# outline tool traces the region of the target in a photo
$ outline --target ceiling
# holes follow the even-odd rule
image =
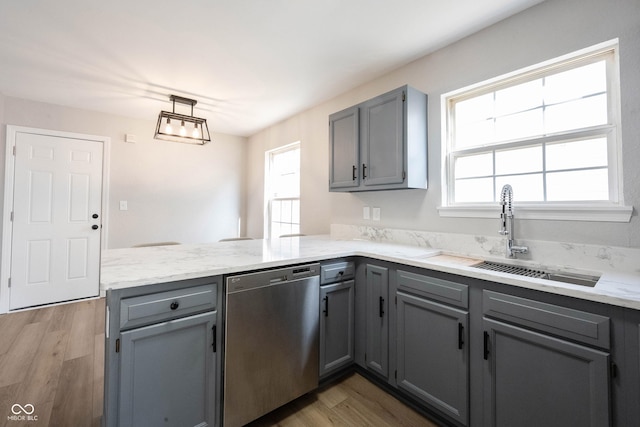
[[[538,0],[185,0],[178,1],[153,0],[6,0],[0,2],[0,93],[9,96],[156,121],[159,110],[172,108],[168,96],[174,94],[197,99],[195,115],[207,118],[212,132],[246,136],[373,79],[542,1]],[[176,104],[176,112],[188,114],[187,107]]]

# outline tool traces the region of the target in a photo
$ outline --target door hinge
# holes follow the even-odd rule
[[[116,339],[115,346],[115,352],[118,353],[120,352],[120,339]]]
[[[617,378],[618,376],[618,370],[617,365],[613,362],[611,362],[610,365],[610,374],[611,378]]]

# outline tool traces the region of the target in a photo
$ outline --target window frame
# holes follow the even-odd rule
[[[273,220],[272,215],[273,201],[288,201],[292,202],[297,201],[300,209],[300,190],[297,196],[288,195],[278,196],[274,196],[274,192],[272,188],[272,170],[273,156],[295,150],[299,150],[301,156],[301,147],[300,140],[265,152],[265,173],[264,198],[265,202],[264,211],[264,238],[275,238],[272,235],[272,226]],[[298,228],[300,228],[300,212],[298,212]],[[299,160],[298,178],[301,180],[300,171],[300,162]],[[294,224],[292,221],[290,224]]]
[[[609,200],[597,201],[568,201],[518,202],[516,193],[514,205],[517,206],[519,218],[532,219],[603,221],[629,222],[633,208],[624,206],[622,170],[622,155],[620,133],[620,96],[618,40],[614,39],[588,48],[443,94],[441,98],[442,124],[441,160],[442,204],[438,208],[440,216],[451,217],[473,217],[494,218],[498,209],[497,202],[467,203],[454,203],[454,176],[453,163],[460,154],[491,153],[502,149],[529,146],[542,146],[547,143],[573,140],[593,136],[602,136],[607,138],[609,189]],[[602,60],[605,57],[607,61],[608,120],[606,124],[515,140],[497,142],[454,150],[453,145],[453,130],[455,121],[453,105],[458,102],[537,79],[543,76],[565,71]],[[495,179],[495,171],[491,176]],[[542,173],[547,173],[543,167]]]

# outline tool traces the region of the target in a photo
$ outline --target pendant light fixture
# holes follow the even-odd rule
[[[203,145],[211,141],[206,119],[193,116],[193,108],[197,101],[192,99],[182,97],[175,95],[170,95],[170,99],[173,105],[173,112],[163,111],[160,112],[157,123],[154,138],[156,139],[180,142]],[[191,115],[179,114],[175,112],[176,103],[183,104],[191,106]]]

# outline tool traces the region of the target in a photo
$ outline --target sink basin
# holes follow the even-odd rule
[[[507,273],[522,276],[536,278],[590,287],[595,286],[600,277],[589,275],[539,270],[516,265],[505,264],[487,261],[483,261],[471,267],[487,270]]]

